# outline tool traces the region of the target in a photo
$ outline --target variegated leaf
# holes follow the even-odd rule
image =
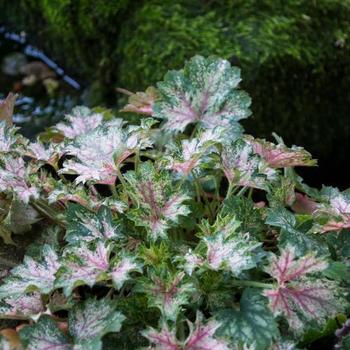
[[[103,119],[103,115],[99,113],[92,112],[89,108],[83,106],[79,106],[72,109],[72,114],[66,115],[66,119],[68,124],[63,123],[59,123],[54,127],[66,137],[70,139],[73,139],[81,134],[85,134],[101,125]]]
[[[217,339],[214,334],[220,325],[220,323],[214,320],[210,320],[203,324],[201,315],[197,314],[197,318],[195,323],[188,322],[190,333],[186,340],[178,340],[176,336],[176,331],[170,330],[166,324],[164,323],[160,331],[150,328],[142,332],[142,335],[148,339],[150,343],[155,345],[155,350],[228,350],[230,349],[227,343],[223,340]]]
[[[217,334],[229,340],[231,346],[234,348],[244,349],[251,346],[255,350],[264,350],[269,349],[273,342],[279,335],[278,326],[264,299],[259,292],[253,289],[245,289],[241,297],[239,307],[230,309],[225,309],[215,313],[216,319],[220,320],[221,326],[218,330]]]
[[[61,332],[54,320],[50,317],[46,315],[39,318],[39,322],[31,326],[27,326],[20,331],[20,337],[22,342],[25,346],[25,350],[73,350],[73,345],[69,343],[69,340],[67,336]]]
[[[118,125],[105,123],[97,128],[90,131],[75,138],[73,142],[65,148],[66,153],[76,158],[65,161],[63,169],[59,173],[66,174],[77,174],[78,176],[75,181],[84,183],[89,180],[99,183],[114,185],[117,175],[117,168],[125,159],[131,155],[138,146],[138,140],[137,135],[129,134]]]
[[[63,260],[61,269],[58,271],[57,278],[55,285],[56,288],[63,288],[66,296],[70,295],[75,287],[85,284],[91,287],[100,280],[104,280],[108,278],[107,273],[109,266],[109,247],[102,242],[98,242],[95,249],[91,250],[85,243],[71,249],[71,253],[67,252]]]
[[[174,171],[188,177],[188,174],[202,163],[208,163],[209,159],[208,155],[214,152],[218,152],[215,146],[218,143],[222,142],[222,136],[224,133],[224,128],[218,127],[213,129],[207,130],[199,134],[198,137],[190,140],[185,139],[181,141],[181,144],[172,144],[168,145],[166,154],[164,158],[167,164],[167,167]]]
[[[76,305],[69,314],[69,331],[74,341],[74,350],[98,350],[102,349],[102,343],[101,338],[106,334],[112,332],[117,332],[121,329],[122,323],[125,319],[125,318],[120,312],[116,311],[114,303],[112,301],[105,299],[98,300],[87,300],[83,303]]]
[[[267,140],[255,139],[252,137],[246,137],[247,142],[253,146],[254,152],[260,156],[268,163],[270,167],[275,168],[293,167],[300,166],[313,166],[317,165],[317,161],[312,159],[312,157],[310,153],[306,151],[301,147],[293,146],[292,148],[288,148],[278,136],[277,138],[280,142],[276,145],[273,143],[265,141]]]
[[[323,259],[317,258],[312,253],[296,260],[293,248],[289,247],[282,251],[279,257],[273,256],[267,271],[272,276],[277,280],[277,287],[272,289],[266,289],[264,293],[269,299],[271,309],[276,315],[283,314],[292,328],[297,331],[301,331],[306,325],[308,321],[313,320],[320,323],[326,319],[335,316],[343,307],[343,303],[340,292],[332,281],[314,277],[313,274],[325,270],[328,265]]]
[[[8,124],[4,121],[0,120],[0,153],[6,154],[7,153],[20,151],[16,148],[20,143],[20,137],[17,133],[16,135],[17,128],[8,126]]]
[[[101,206],[96,214],[77,204],[69,204],[67,212],[67,219],[68,225],[65,238],[70,244],[79,244],[83,241],[88,242],[99,240],[100,241],[113,240],[120,239],[122,236],[117,226],[113,223],[110,209],[105,206]]]
[[[0,167],[0,191],[8,192],[11,191],[15,193],[19,200],[27,204],[31,198],[38,198],[39,194],[38,189],[35,187],[30,185],[28,179],[28,169],[25,164],[22,158],[5,158],[5,164],[3,168]]]
[[[158,83],[159,99],[155,103],[153,109],[153,116],[165,120],[164,129],[176,132],[184,130],[188,124],[198,123],[205,128],[213,128],[217,126],[223,126],[227,128],[232,129],[236,132],[239,128],[238,121],[247,117],[251,114],[249,107],[251,102],[249,96],[244,92],[237,88],[240,81],[240,70],[236,67],[231,67],[228,61],[214,58],[206,58],[199,56],[195,56],[186,64],[184,69],[179,71],[171,71],[166,74],[163,82]]]
[[[197,314],[197,318],[195,323],[188,322],[190,333],[183,346],[183,349],[188,350],[228,350],[230,349],[226,341],[217,339],[214,335],[219,327],[221,326],[221,322],[214,320],[210,320],[205,324],[202,323],[202,318],[200,314]]]
[[[32,293],[17,295],[6,298],[4,300],[3,306],[0,306],[0,320],[2,315],[9,316],[17,316],[15,315],[24,316],[28,316],[30,317],[35,316],[45,311],[45,308],[41,296],[40,292],[32,292]]]
[[[180,216],[186,216],[189,212],[188,207],[182,203],[189,198],[183,194],[175,192],[171,181],[170,175],[164,171],[158,172],[152,164],[148,162],[140,165],[138,172],[130,171],[124,176],[130,185],[128,189],[131,195],[137,202],[138,207],[130,211],[129,217],[134,221],[136,225],[145,227],[152,238],[156,239],[159,237],[166,237],[166,232],[169,227],[176,225]]]
[[[142,266],[138,263],[134,257],[124,256],[116,263],[112,269],[111,274],[112,280],[117,289],[119,289],[123,286],[124,282],[128,280],[130,272],[135,271],[141,272],[142,270]]]
[[[142,335],[150,341],[150,343],[155,345],[155,346],[154,350],[181,350],[180,346],[176,337],[176,332],[171,331],[165,323],[160,331],[152,328],[150,328],[142,332]]]
[[[0,287],[0,298],[2,299],[10,297],[23,295],[27,291],[37,290],[44,294],[48,294],[53,289],[55,278],[55,274],[60,266],[56,252],[48,245],[44,245],[41,254],[42,258],[41,261],[35,261],[32,257],[26,256],[22,264],[11,270],[10,276],[6,278],[4,282]]]
[[[219,233],[212,237],[207,237],[203,239],[207,247],[207,252],[206,261],[210,268],[214,270],[224,269],[227,268],[236,276],[240,275],[242,271],[248,270],[254,268],[264,255],[260,247],[262,243],[251,240],[248,234],[237,234],[231,237],[226,238],[223,233]]]
[[[235,142],[224,146],[221,156],[221,166],[225,175],[229,182],[237,186],[242,186],[267,190],[268,180],[272,181],[276,179],[276,172],[271,168],[261,159],[255,155],[254,155],[252,147],[243,140],[240,139]]]
[[[194,289],[192,284],[184,280],[185,274],[182,272],[174,276],[170,275],[166,277],[151,276],[151,279],[146,279],[139,288],[141,292],[145,292],[148,298],[150,306],[158,308],[162,313],[163,317],[170,320],[175,320],[179,311],[181,310],[181,306],[187,304],[190,296]]]

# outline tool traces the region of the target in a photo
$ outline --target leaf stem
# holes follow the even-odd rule
[[[247,280],[235,280],[230,282],[235,286],[244,287],[254,287],[258,288],[269,289],[273,288],[273,284]]]

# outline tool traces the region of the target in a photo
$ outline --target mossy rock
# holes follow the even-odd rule
[[[350,26],[350,0],[213,0],[209,1],[195,0],[145,0],[141,1],[115,0],[19,0],[22,12],[32,13],[27,19],[19,18],[16,24],[25,22],[28,28],[39,37],[39,43],[69,69],[75,70],[91,84],[92,103],[115,104],[117,97],[114,90],[115,85],[132,90],[140,90],[160,80],[168,69],[177,69],[183,66],[185,60],[196,54],[215,55],[228,59],[242,67],[243,87],[252,95],[254,116],[245,123],[247,130],[257,136],[270,137],[272,129],[282,136],[287,143],[303,145],[319,158],[322,168],[328,171],[327,175],[319,177],[316,181],[346,185],[347,179],[341,170],[347,158],[347,151],[350,147],[348,115],[350,102],[349,89],[350,46],[349,42]]]

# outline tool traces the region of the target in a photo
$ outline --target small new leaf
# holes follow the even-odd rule
[[[186,216],[189,212],[189,208],[182,203],[189,198],[182,193],[176,193],[172,185],[170,175],[165,171],[158,172],[152,164],[148,162],[140,165],[138,172],[130,171],[124,176],[130,185],[128,189],[132,197],[137,201],[138,207],[132,210],[129,215],[136,225],[145,227],[153,240],[161,237],[166,237],[167,230],[178,222],[180,216]]]

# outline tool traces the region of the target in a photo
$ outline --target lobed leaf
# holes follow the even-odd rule
[[[238,122],[240,120],[248,117],[251,113],[249,107],[251,102],[249,96],[244,92],[237,88],[240,81],[240,70],[236,67],[231,67],[228,61],[214,58],[205,58],[201,56],[195,56],[186,64],[183,70],[177,71],[171,71],[166,74],[163,82],[158,83],[159,99],[154,103],[153,110],[153,116],[165,120],[163,128],[172,132],[184,131],[187,125],[194,123],[199,123],[202,127],[211,129],[217,126],[223,126],[231,129],[235,131],[240,128]]]
[[[34,260],[32,257],[26,256],[22,264],[12,269],[10,273],[10,276],[5,279],[3,284],[0,287],[0,299],[16,296],[20,296],[25,294],[25,292],[35,290],[39,291],[43,294],[48,294],[53,290],[56,272],[60,266],[56,252],[54,251],[52,247],[47,244],[43,246],[41,255],[42,257],[41,261]]]
[[[231,345],[240,347],[249,346],[256,350],[264,350],[269,349],[272,344],[279,336],[278,326],[267,306],[264,299],[258,291],[249,288],[244,290],[240,300],[239,307],[235,308],[219,310],[215,315],[216,319],[222,324],[216,333],[220,336],[228,338]]]

